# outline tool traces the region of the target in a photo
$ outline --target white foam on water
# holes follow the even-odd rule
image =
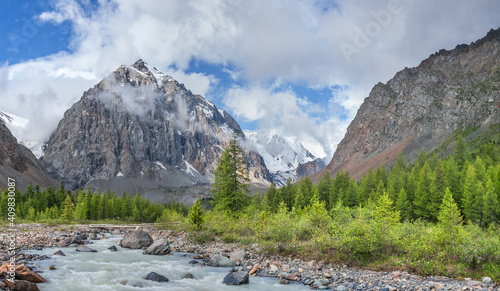
[[[76,247],[63,248],[49,248],[41,251],[31,250],[24,253],[52,256],[51,259],[33,261],[41,267],[35,269],[44,271],[40,274],[49,282],[37,284],[40,290],[62,291],[73,290],[171,290],[176,291],[233,290],[309,290],[303,284],[279,285],[277,278],[250,277],[250,284],[235,286],[227,286],[222,283],[224,277],[228,272],[229,268],[200,267],[187,264],[191,259],[189,254],[177,253],[165,256],[142,255],[142,250],[133,250],[122,248],[118,246],[121,236],[112,236],[108,239],[95,241],[87,246],[99,252],[89,253],[76,252]],[[170,281],[162,283],[145,280],[146,274],[153,272],[166,276]],[[118,252],[112,252],[106,249],[112,245],[116,245]],[[181,279],[187,273],[194,275],[195,279]],[[52,255],[60,249],[67,255],[61,256]],[[45,269],[53,264],[57,270],[50,271]],[[124,280],[128,280],[126,285],[119,284]],[[143,285],[139,287],[133,285]]]

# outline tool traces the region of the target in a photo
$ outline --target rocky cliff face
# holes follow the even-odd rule
[[[173,188],[211,183],[221,153],[229,145],[229,137],[235,132],[244,139],[243,131],[232,117],[201,96],[193,94],[171,77],[163,74],[140,60],[130,67],[122,66],[102,81],[84,93],[81,99],[66,112],[57,129],[50,138],[42,160],[48,172],[57,179],[63,179],[70,188],[82,187],[88,184],[99,189],[111,188],[116,191],[140,191],[144,193],[152,189]],[[269,180],[269,173],[260,156],[249,152],[247,161],[250,166],[251,181],[265,183]]]
[[[333,158],[327,168],[333,175],[336,171],[347,169],[353,177],[359,178],[370,168],[374,169],[385,163],[391,163],[401,151],[409,161],[413,161],[421,150],[430,153],[450,138],[453,133],[468,126],[482,132],[492,124],[500,123],[498,111],[500,92],[500,30],[491,30],[485,37],[469,45],[460,45],[450,51],[442,50],[432,55],[415,68],[406,68],[398,73],[386,84],[379,83],[375,86],[358,111],[356,116],[350,125],[344,138],[338,146]]]
[[[10,117],[0,111],[0,189],[3,189],[7,187],[8,178],[15,179],[15,184],[22,192],[30,182],[37,184],[43,187],[48,186],[56,187],[57,183],[49,177],[47,173],[43,169],[42,165],[30,151],[30,150],[22,145],[20,145],[5,124],[4,120],[8,121]]]

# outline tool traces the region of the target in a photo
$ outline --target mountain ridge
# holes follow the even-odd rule
[[[369,169],[374,169],[381,165],[393,163],[399,152],[403,152],[404,156],[410,161],[414,161],[421,150],[430,153],[444,143],[456,131],[467,126],[476,127],[482,132],[489,126],[500,122],[498,111],[500,96],[500,29],[491,29],[486,36],[468,45],[459,45],[453,50],[441,50],[424,60],[416,68],[406,68],[399,72],[385,84],[381,83],[376,84],[357,112],[356,116],[349,126],[332,159],[324,171],[315,178],[329,170],[332,175],[341,170],[348,170],[353,177],[359,179]]]

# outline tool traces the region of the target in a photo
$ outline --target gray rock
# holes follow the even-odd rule
[[[249,277],[248,272],[244,271],[235,271],[237,272],[232,272],[225,276],[223,280],[223,284],[230,285],[235,285],[248,284],[249,282]]]
[[[191,273],[187,273],[181,278],[186,279],[195,279],[194,275],[191,274]]]
[[[226,257],[219,254],[216,254],[209,260],[208,265],[214,267],[232,267],[236,266],[236,263],[230,259]]]
[[[171,248],[168,241],[163,239],[160,239],[155,242],[148,247],[144,252],[144,254],[151,255],[166,255],[170,253],[171,252]]]
[[[336,289],[336,291],[347,291],[348,289],[342,285],[339,285]]]
[[[231,254],[230,259],[236,262],[245,260],[247,257],[248,256],[246,252],[244,251],[236,251]]]
[[[58,250],[58,251],[54,253],[54,255],[65,256],[67,255],[63,254],[65,253],[60,250]]]
[[[79,246],[76,250],[76,251],[81,252],[97,252],[97,251],[88,247],[84,245]]]
[[[110,250],[112,252],[117,252],[118,251],[116,247],[116,246],[113,245],[109,247],[108,250]]]
[[[467,286],[470,287],[482,287],[482,283],[478,281],[473,280],[469,280],[468,282],[467,280]]]
[[[155,272],[151,272],[144,278],[147,280],[149,280],[159,282],[169,282],[169,279],[164,276],[159,274]]]
[[[187,263],[193,265],[200,263],[196,260],[191,260]]]
[[[153,244],[153,240],[147,231],[146,231],[139,229],[126,234],[120,242],[120,246],[125,248],[136,249],[141,249],[146,248]]]
[[[489,277],[483,277],[482,279],[482,283],[484,284],[488,284],[488,285],[492,283],[492,279]]]
[[[76,237],[68,237],[64,238],[60,241],[57,243],[57,247],[68,247],[73,244],[75,244],[79,245],[84,244],[84,241],[78,236],[74,236]]]

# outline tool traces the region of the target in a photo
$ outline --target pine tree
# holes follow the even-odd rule
[[[238,142],[236,133],[234,133],[228,149],[223,152],[220,159],[216,170],[214,174],[214,183],[213,198],[214,210],[221,211],[237,212],[243,209],[247,205],[248,199],[248,188],[245,183],[249,181],[247,174],[247,167],[243,153],[243,151]]]
[[[351,179],[348,187],[345,191],[345,193],[342,199],[346,206],[349,207],[353,208],[354,207],[359,206],[359,192],[357,183],[353,180]]]
[[[65,200],[64,201],[64,205],[63,212],[61,217],[64,219],[71,220],[73,219],[73,204],[70,195],[67,195]]]
[[[462,196],[463,198],[463,212],[466,219],[474,222],[477,221],[477,216],[474,209],[475,200],[477,199],[477,182],[475,176],[475,170],[473,165],[469,165],[466,170],[466,173],[463,184]]]
[[[419,180],[417,185],[417,189],[415,193],[415,198],[413,206],[414,206],[414,213],[416,217],[425,219],[430,221],[432,218],[432,214],[430,206],[429,208],[430,194],[430,186],[431,182],[430,171],[429,163],[426,162],[420,171]]]
[[[301,187],[298,187],[297,192],[295,196],[294,208],[299,211],[303,209],[305,207],[306,203],[305,198],[303,194],[302,189]]]
[[[377,220],[377,221],[381,223],[383,232],[385,234],[389,226],[394,225],[398,223],[400,219],[400,214],[398,211],[394,211],[392,206],[393,202],[389,197],[387,193],[383,193],[379,198],[376,203],[374,211],[374,216]]]
[[[204,212],[201,207],[201,203],[197,197],[196,200],[192,207],[190,212],[189,214],[189,218],[190,222],[194,225],[195,229],[198,230],[202,229],[202,227],[204,219]]]
[[[499,219],[500,213],[500,206],[498,202],[492,180],[488,179],[486,186],[484,198],[483,217],[484,226],[488,226],[492,223],[497,223]]]
[[[460,215],[460,211],[452,196],[452,195],[448,188],[446,188],[442,203],[438,217],[438,221],[442,226],[446,233],[450,235],[453,248],[455,248],[456,244],[457,235],[459,231],[458,227],[462,224],[462,216]]]
[[[87,219],[88,207],[86,197],[84,192],[80,190],[78,191],[77,192],[77,201],[75,209],[75,219],[78,220],[85,220]]]
[[[402,221],[409,221],[411,218],[411,210],[410,203],[407,198],[406,192],[404,188],[403,187],[400,191],[396,205],[396,210],[400,213]]]
[[[462,135],[459,135],[457,139],[457,140],[454,153],[454,158],[457,164],[460,171],[464,168],[465,163],[468,159],[468,152],[466,146],[465,141]]]
[[[322,177],[318,183],[317,189],[319,194],[319,200],[326,203],[325,204],[327,209],[330,209],[330,199],[329,199],[332,182],[331,176],[329,171],[326,171],[326,172]]]
[[[370,193],[377,188],[376,180],[374,172],[370,169],[369,169],[362,179],[360,185],[360,201],[364,206],[370,197]],[[336,204],[331,204],[331,208],[332,207]]]
[[[436,164],[434,167],[434,171],[432,180],[430,188],[430,198],[428,206],[432,221],[436,223],[439,211],[447,184],[445,170],[443,164],[441,160],[436,160]]]

